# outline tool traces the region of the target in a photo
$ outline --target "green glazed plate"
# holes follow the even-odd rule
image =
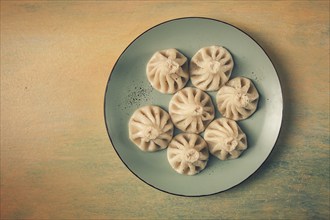
[[[281,87],[277,73],[271,61],[263,49],[248,35],[239,29],[229,24],[214,19],[194,17],[176,19],[164,22],[146,31],[136,38],[122,53],[113,68],[107,84],[104,103],[105,121],[108,133],[113,146],[119,157],[131,172],[144,182],[162,191],[177,195],[188,196],[201,196],[215,194],[229,189],[237,185],[252,175],[263,163],[267,158],[272,150],[276,141],[281,127],[283,104]],[[146,77],[146,65],[153,53],[159,50],[171,48],[176,48],[189,59],[201,48],[213,45],[220,45],[226,47],[232,54],[235,65],[231,77],[242,76],[250,78],[254,83],[260,93],[260,97],[257,111],[248,119],[238,122],[248,139],[248,149],[236,160],[222,161],[211,155],[207,166],[202,172],[194,176],[187,176],[176,173],[171,167],[167,160],[166,149],[161,151],[152,153],[142,152],[129,140],[128,131],[128,122],[132,114],[137,108],[147,105],[157,105],[168,111],[168,105],[172,95],[162,94],[152,88]],[[215,98],[216,92],[207,93],[211,95],[214,104],[216,104]],[[218,111],[216,117],[222,117]],[[187,86],[191,86],[190,81]]]

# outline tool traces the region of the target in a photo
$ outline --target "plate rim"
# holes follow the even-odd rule
[[[114,64],[112,68],[106,84],[103,107],[104,116],[104,120],[106,128],[107,133],[111,144],[117,155],[125,166],[130,172],[144,183],[152,187],[153,188],[171,195],[179,196],[184,197],[202,197],[209,196],[225,192],[241,184],[247,180],[261,169],[268,159],[274,150],[279,139],[282,128],[284,108],[283,92],[281,80],[279,76],[278,72],[272,60],[265,50],[254,38],[244,31],[234,25],[224,21],[217,19],[208,17],[198,16],[189,16],[185,17],[179,17],[167,20],[157,24],[151,27],[144,31],[132,40],[121,53]],[[185,19],[189,20],[190,19],[200,19],[213,21],[228,25],[235,29],[236,29],[244,34],[256,43],[262,50],[265,54],[269,60],[274,69],[279,83],[281,99],[280,104],[281,102],[281,110],[280,108],[281,119],[279,123],[279,127],[276,139],[273,145],[271,150],[267,156],[264,160],[255,171],[254,171],[244,179],[238,183],[226,189],[211,193],[206,194],[190,195],[175,193],[162,189],[148,182],[140,177],[134,172],[128,166],[118,152],[114,144],[110,134],[108,125],[107,121],[106,106],[106,99],[108,91],[109,85],[113,72],[119,61],[128,48],[137,40],[142,36],[153,29],[164,24],[179,20],[185,20]]]

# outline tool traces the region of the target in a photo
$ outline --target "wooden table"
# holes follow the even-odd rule
[[[329,1],[232,1],[191,2],[141,1],[100,1],[96,2],[78,1],[55,1],[45,2],[1,1],[1,218],[8,219],[220,219],[329,219]],[[233,24],[246,32],[258,41],[270,56],[277,70],[282,83],[285,109],[282,129],[276,147],[264,165],[249,179],[231,190],[211,196],[198,198],[178,197],[161,192],[145,184],[133,175],[123,164],[111,146],[104,124],[103,103],[105,88],[111,70],[116,60],[129,43],[145,30],[163,21],[184,16],[201,16],[214,18]]]

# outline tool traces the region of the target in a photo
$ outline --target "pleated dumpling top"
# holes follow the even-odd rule
[[[223,116],[230,119],[235,120],[241,120],[245,119],[249,117],[256,111],[258,103],[259,98],[259,94],[256,88],[250,79],[243,77],[236,77],[227,82],[218,92],[216,97],[217,105],[218,109]]]
[[[160,92],[166,94],[172,94],[183,88],[186,84],[189,79],[188,65],[187,58],[181,53],[175,49],[165,49],[167,50],[156,51],[151,58],[147,64],[146,71],[147,76],[148,80],[152,86],[154,88]]]
[[[166,111],[157,106],[145,106],[136,110],[131,117],[129,121],[129,137],[132,142],[143,151],[156,151],[164,149],[167,147],[173,136],[174,127],[169,115]]]
[[[193,56],[190,62],[190,76],[192,84],[198,88],[204,91],[216,91],[220,89],[229,79],[231,75],[234,66],[234,62],[230,53],[230,52],[223,47],[219,46],[211,46],[202,48]]]
[[[209,95],[201,90],[196,88],[186,87],[175,94],[170,101],[169,106],[169,113],[174,124],[178,128],[184,132],[193,133],[199,134],[204,131],[207,125],[214,119],[215,113],[214,107],[211,99]]]
[[[188,133],[180,133],[173,138],[169,145],[167,149],[167,157],[170,164],[173,169],[177,172],[181,174],[190,175],[194,175],[198,173],[203,170],[206,166],[209,158],[209,153],[207,144],[204,139],[200,136],[196,134]]]
[[[204,138],[208,144],[210,153],[219,158],[220,160],[235,159],[239,157],[243,151],[247,149],[247,139],[245,134],[234,120],[223,118],[219,118],[210,123],[210,124],[206,129],[204,134]]]

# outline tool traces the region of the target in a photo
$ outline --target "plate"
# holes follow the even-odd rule
[[[197,17],[189,17],[167,21],[151,28],[140,35],[123,51],[113,68],[107,84],[104,102],[105,121],[110,140],[117,154],[130,171],[147,184],[162,191],[177,195],[188,196],[201,196],[215,194],[229,189],[237,185],[252,175],[263,163],[267,158],[272,150],[279,134],[282,120],[283,104],[282,93],[279,78],[271,61],[260,45],[248,35],[239,29],[227,23],[213,19]],[[211,155],[206,168],[200,173],[194,176],[187,176],[176,173],[170,166],[167,160],[166,150],[152,153],[142,152],[129,140],[128,131],[128,122],[131,115],[137,108],[147,105],[157,105],[168,111],[168,105],[172,95],[161,94],[150,86],[146,76],[146,65],[153,53],[159,50],[170,48],[176,48],[189,59],[201,48],[213,45],[222,45],[230,51],[233,57],[235,65],[231,77],[242,76],[250,78],[254,83],[260,93],[260,97],[257,111],[248,119],[238,122],[248,139],[248,148],[237,160],[221,161]],[[209,92],[215,104],[216,92]],[[217,118],[221,116],[217,110]]]

